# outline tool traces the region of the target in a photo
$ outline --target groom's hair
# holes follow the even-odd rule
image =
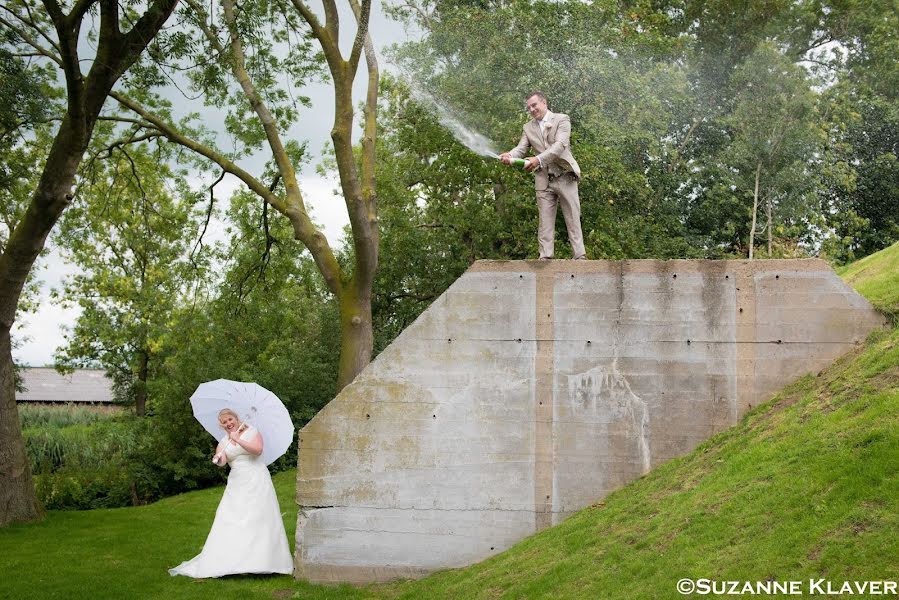
[[[542,91],[536,90],[529,93],[523,98],[526,103],[531,97],[536,96],[542,100],[542,101],[547,102],[547,97]]]

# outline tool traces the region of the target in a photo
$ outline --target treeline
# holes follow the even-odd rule
[[[535,213],[531,179],[466,150],[439,124],[442,111],[496,143],[496,152],[511,149],[521,133],[524,93],[541,89],[550,99],[550,109],[572,116],[572,145],[582,169],[581,202],[588,257],[596,259],[647,258],[764,258],[820,256],[840,265],[884,248],[899,238],[899,63],[896,59],[899,12],[893,0],[866,2],[751,2],[690,0],[660,1],[534,2],[499,0],[408,1],[393,12],[426,33],[421,41],[400,45],[392,54],[404,75],[383,85],[379,166],[383,244],[376,311],[397,316],[380,322],[393,335],[472,261],[478,258],[532,258],[536,256]]]

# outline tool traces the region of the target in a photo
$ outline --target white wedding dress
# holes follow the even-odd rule
[[[227,435],[223,440],[225,454],[231,469],[223,496],[218,507],[213,524],[201,553],[195,557],[168,571],[172,575],[183,575],[196,578],[210,578],[233,574],[266,573],[290,574],[294,568],[278,502],[268,469],[259,456],[252,455],[239,445],[227,442]],[[249,440],[258,433],[251,427],[241,434],[241,439]]]

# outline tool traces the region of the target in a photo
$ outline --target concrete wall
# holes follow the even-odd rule
[[[301,507],[296,536],[296,576],[313,580],[362,582],[419,576],[436,569],[469,565],[504,550],[521,539],[555,523],[670,458],[684,454],[716,432],[734,424],[745,411],[802,374],[821,370],[885,322],[863,298],[842,282],[822,260],[777,261],[479,261],[299,433],[298,503]]]

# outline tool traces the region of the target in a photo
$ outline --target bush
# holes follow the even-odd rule
[[[20,412],[27,455],[33,472],[38,499],[47,509],[80,509],[125,506],[144,503],[156,497],[153,485],[147,483],[140,470],[135,468],[134,458],[141,453],[141,435],[145,426],[140,419],[128,414],[102,414],[81,409],[49,407],[29,407]]]

